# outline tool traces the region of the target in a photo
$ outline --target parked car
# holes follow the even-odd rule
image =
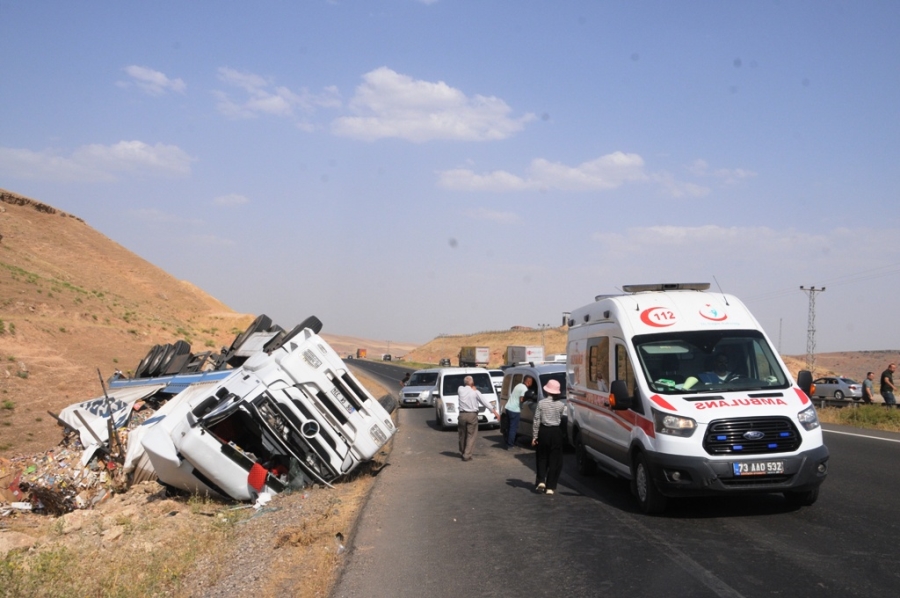
[[[813,381],[816,387],[815,394],[816,397],[826,398],[833,398],[837,400],[851,399],[856,400],[861,400],[862,396],[862,384],[850,378],[838,377],[823,377]]]
[[[392,360],[392,356],[389,354],[383,354],[382,356],[382,360],[385,361],[390,361]]]
[[[439,368],[434,402],[436,422],[439,428],[443,430],[458,426],[458,390],[466,376],[471,375],[478,391],[486,398],[493,408],[499,410],[499,402],[488,370],[481,368],[451,368]],[[480,405],[478,416],[478,423],[494,427],[499,427],[500,423],[491,411]]]
[[[533,396],[526,395],[520,404],[520,419],[517,434],[528,438],[530,443],[535,410],[538,402],[545,397],[543,387],[551,380],[557,380],[562,390],[562,400],[566,401],[566,363],[544,363],[532,365],[521,365],[509,367],[503,371],[504,375],[500,395],[501,406],[504,407],[513,388],[523,380],[527,374],[535,379],[535,392]],[[564,412],[562,423],[563,429],[566,429],[567,421]],[[501,428],[505,433],[507,426],[501,423]],[[505,422],[506,414],[501,412],[501,417]]]
[[[435,388],[438,376],[439,369],[427,369],[414,372],[404,387],[400,389],[399,396],[399,402],[401,407],[410,406],[429,406],[433,405]]]
[[[491,379],[497,395],[500,396],[500,392],[502,387],[504,372],[502,369],[490,369],[489,372]]]
[[[441,358],[439,362],[439,366],[444,367],[449,367],[451,366],[451,362],[450,358]]]

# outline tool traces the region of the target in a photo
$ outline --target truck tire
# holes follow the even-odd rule
[[[667,503],[667,498],[660,492],[653,479],[648,466],[647,459],[643,452],[638,452],[635,457],[632,464],[632,488],[641,509],[646,514],[656,514],[661,513],[666,509]]]
[[[587,452],[580,433],[576,431],[574,443],[575,448],[576,468],[579,474],[586,476],[590,476],[596,472],[596,464]]]
[[[802,491],[792,491],[784,492],[784,496],[787,502],[792,506],[800,507],[803,506],[811,506],[818,500],[819,488],[818,486],[810,490]]]

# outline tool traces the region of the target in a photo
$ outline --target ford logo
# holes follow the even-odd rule
[[[749,440],[760,440],[765,437],[765,433],[760,431],[747,431],[742,435],[744,439]]]

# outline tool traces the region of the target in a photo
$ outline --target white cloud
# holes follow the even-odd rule
[[[454,169],[438,173],[438,185],[449,189],[475,191],[517,191],[529,189],[576,191],[592,191],[613,189],[629,182],[638,182],[648,180],[648,176],[644,171],[644,161],[639,155],[615,152],[575,166],[569,166],[539,158],[532,161],[524,178],[505,171],[496,171],[486,174],[478,174],[468,169]]]
[[[162,95],[168,91],[172,91],[183,94],[187,86],[181,78],[171,79],[163,73],[143,66],[131,65],[124,69],[127,74],[132,77],[134,85],[150,95]],[[122,85],[129,85],[125,83]]]
[[[399,138],[414,142],[423,142],[438,139],[472,141],[488,141],[504,139],[522,130],[525,123],[536,118],[531,113],[516,119],[510,118],[511,108],[500,98],[477,95],[470,97],[441,81],[435,83],[414,79],[385,67],[381,67],[366,74],[349,105],[356,115],[337,118],[332,124],[332,130],[336,135],[369,141],[384,138]]]
[[[727,185],[731,185],[745,179],[756,177],[758,173],[748,170],[739,168],[729,169],[725,168],[715,169],[710,169],[708,164],[705,160],[696,159],[689,168],[689,172],[700,177],[712,177],[720,180]]]
[[[492,191],[496,192],[526,190],[534,187],[533,183],[505,171],[496,171],[485,174],[477,174],[467,169],[454,169],[438,173],[438,184],[446,189],[477,191]]]
[[[227,194],[229,195],[220,196],[213,199],[213,203],[219,206],[230,207],[247,204],[250,200],[245,196],[238,194]]]
[[[333,86],[326,87],[316,95],[305,88],[295,92],[284,86],[277,86],[262,76],[221,66],[218,70],[220,81],[243,92],[243,97],[235,100],[230,93],[222,91],[213,92],[218,101],[217,108],[224,115],[230,118],[255,118],[261,115],[266,115],[293,119],[297,119],[297,111],[310,115],[320,108],[336,108],[342,105],[338,89]],[[302,121],[297,123],[301,129],[308,130],[312,127]]]
[[[5,148],[0,147],[0,173],[17,178],[84,182],[113,181],[124,175],[143,177],[177,177],[190,175],[192,158],[177,146],[160,144],[150,145],[140,141],[132,140],[110,145],[95,144],[79,147],[68,157],[51,150],[36,152],[27,149]]]
[[[520,222],[521,218],[518,214],[511,212],[491,210],[486,208],[481,207],[476,209],[466,210],[465,215],[474,220],[485,220],[503,224],[514,224]]]

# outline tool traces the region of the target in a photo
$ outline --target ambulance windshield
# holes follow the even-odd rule
[[[634,344],[640,359],[643,372],[651,389],[656,392],[670,394],[719,393],[729,391],[750,391],[788,388],[791,383],[765,338],[760,332],[752,330],[710,330],[634,336]]]

